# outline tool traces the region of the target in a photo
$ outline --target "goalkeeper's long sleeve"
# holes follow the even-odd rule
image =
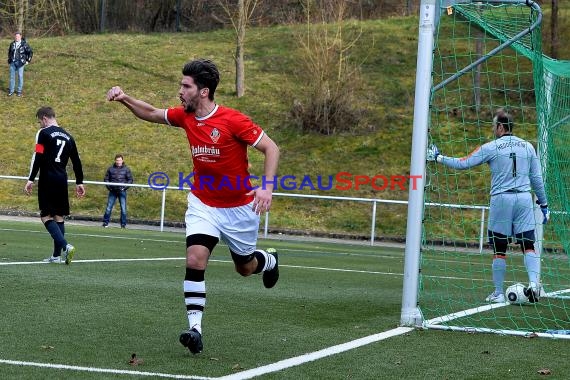
[[[456,169],[465,170],[488,162],[491,172],[491,185],[490,194],[494,195],[506,192],[528,192],[533,189],[542,205],[547,203],[538,159],[534,147],[527,141],[512,135],[503,135],[502,137],[478,147],[470,154],[464,157],[457,158],[440,155],[437,160],[444,165]]]

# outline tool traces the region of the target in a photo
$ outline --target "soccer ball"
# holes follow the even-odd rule
[[[505,294],[507,301],[511,304],[521,305],[529,302],[528,297],[524,294],[525,286],[520,283],[516,283],[516,284],[509,286],[506,290]]]

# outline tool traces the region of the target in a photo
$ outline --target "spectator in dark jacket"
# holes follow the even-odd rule
[[[22,93],[24,81],[24,67],[31,62],[33,54],[33,50],[22,36],[20,32],[16,32],[14,41],[9,45],[8,54],[8,62],[10,69],[10,79],[8,96],[14,95],[16,76],[16,72],[18,75],[18,79],[17,96],[22,96]]]
[[[121,222],[121,228],[126,228],[127,218],[126,204],[127,198],[127,192],[128,186],[124,185],[107,185],[107,189],[109,190],[107,207],[103,219],[103,227],[108,227],[112,210],[117,198],[119,198],[121,213],[120,224]],[[115,163],[107,169],[104,179],[105,182],[116,183],[129,184],[133,183],[133,177],[130,169],[124,162],[124,157],[120,154],[115,155]]]

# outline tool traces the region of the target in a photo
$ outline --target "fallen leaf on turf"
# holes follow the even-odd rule
[[[538,369],[538,374],[541,375],[550,375],[552,374],[551,370],[547,369],[548,368],[544,368],[539,370]]]
[[[239,363],[236,364],[232,366],[232,370],[236,371],[243,370],[243,369]]]
[[[135,353],[134,352],[131,356],[131,358],[129,361],[129,365],[134,366],[142,365],[143,364],[143,360],[138,358],[137,357]]]
[[[219,359],[217,358],[211,357],[210,360],[213,361],[219,361]]]
[[[55,349],[54,348],[54,346],[46,345],[42,345],[41,348],[47,350]]]
[[[486,350],[484,351],[482,351],[481,354],[490,354],[490,351]]]

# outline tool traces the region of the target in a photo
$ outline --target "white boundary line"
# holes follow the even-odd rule
[[[8,360],[0,359],[0,364],[4,364],[81,371],[90,372],[120,374],[138,376],[150,376],[164,378],[202,380],[226,379],[231,380],[247,379],[269,373],[278,371],[354,349],[412,331],[415,329],[407,326],[394,329],[326,348],[315,352],[305,354],[241,372],[216,378],[148,372],[143,372],[128,370],[122,370],[54,364]],[[117,262],[133,262],[156,261],[184,260],[184,257],[171,257],[167,258],[143,258],[121,259],[108,259],[74,260],[73,264],[88,263]],[[291,265],[281,265],[285,267],[342,272],[403,276],[401,273],[396,273],[332,268]],[[25,262],[0,262],[0,266],[17,265],[50,264],[41,261]],[[210,259],[211,262],[231,263],[230,260]],[[100,238],[101,235],[94,235]]]
[[[361,338],[313,352],[305,354],[241,372],[216,378],[158,373],[74,366],[58,364],[51,364],[6,360],[0,359],[0,363],[15,365],[63,369],[91,372],[121,374],[139,376],[151,376],[165,378],[200,380],[237,380],[248,379],[300,365],[377,342],[413,331],[415,327],[399,327],[391,330]],[[458,318],[503,306],[507,304],[492,304],[458,312],[432,319],[424,322],[424,327],[430,327],[434,329],[454,329],[454,326],[443,326],[439,324]],[[371,271],[289,265],[282,265],[284,267],[342,272],[364,273],[401,276],[401,273],[395,273]],[[125,262],[183,260],[183,257],[170,258],[116,259],[77,260],[73,263]],[[123,237],[102,235],[75,234],[84,236],[134,240],[141,239],[134,237]],[[0,266],[12,265],[46,264],[42,262],[0,262]],[[212,262],[230,263],[231,261],[212,259]],[[458,277],[447,277],[451,279],[467,279]],[[174,242],[176,241],[160,240],[164,242]],[[552,334],[543,334],[550,337]]]
[[[138,371],[110,369],[90,367],[75,366],[58,364],[50,364],[34,362],[29,362],[0,359],[0,364],[5,364],[21,366],[40,367],[42,368],[59,369],[87,372],[103,373],[140,376],[148,376],[164,378],[200,380],[210,380],[214,378],[204,377],[184,375],[179,375],[159,373]]]
[[[429,329],[452,331],[474,332],[483,333],[491,333],[503,335],[511,335],[527,337],[531,335],[533,336],[560,339],[566,339],[570,340],[570,335],[565,334],[547,333],[519,330],[500,329],[477,327],[446,325],[442,325],[442,324],[453,320],[499,308],[510,306],[510,302],[506,302],[502,303],[495,303],[464,310],[427,320],[422,323],[422,327]],[[570,288],[562,290],[546,293],[545,298],[556,298],[561,294],[570,292]]]
[[[248,379],[265,374],[289,368],[320,359],[336,354],[348,351],[356,348],[410,332],[415,329],[411,327],[399,327],[394,329],[355,340],[345,343],[329,347],[318,351],[283,360],[267,365],[238,373],[217,378],[220,380],[237,380]]]
[[[280,267],[303,269],[324,271],[339,272],[352,273],[375,274],[402,277],[403,273],[387,272],[371,271],[352,269],[330,268],[325,267],[305,266],[282,264],[280,264]],[[167,261],[184,260],[184,257],[166,257],[164,258],[150,258],[100,259],[95,259],[73,260],[73,264],[92,263],[119,262],[134,262],[157,261]],[[0,262],[0,266],[21,265],[61,265],[40,261],[24,261],[20,262]],[[479,279],[459,277],[425,276],[428,277],[434,277],[447,279],[477,281],[484,281],[483,279]],[[208,262],[229,263],[233,262],[229,260],[211,259]]]
[[[146,376],[176,379],[205,380],[238,380],[247,379],[297,366],[333,355],[341,353],[383,340],[413,331],[416,328],[408,327],[399,327],[394,329],[368,336],[313,352],[294,357],[234,374],[224,376],[215,378],[189,375],[180,375],[150,372],[110,369],[91,367],[87,367],[57,364],[53,364],[8,360],[0,359],[0,364],[69,370],[88,372],[141,376]]]

